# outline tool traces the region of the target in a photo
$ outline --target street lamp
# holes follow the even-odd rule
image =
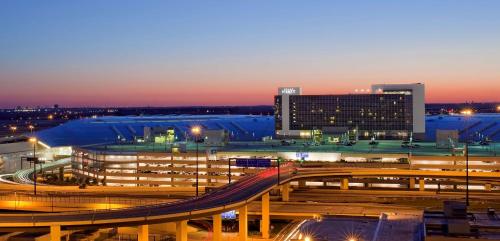
[[[37,139],[33,137],[28,140],[33,143],[33,166],[34,170],[33,174],[34,184],[34,195],[36,195],[36,185],[37,179],[36,166],[37,162],[36,153],[36,149]]]
[[[276,184],[280,185],[280,167],[281,157],[278,157],[277,162],[277,167],[278,173],[277,172],[278,183]]]
[[[10,130],[12,131],[12,135],[15,136],[15,133],[17,129],[17,126],[10,126]]]
[[[201,127],[199,126],[194,126],[191,128],[191,132],[194,137],[195,137],[196,149],[196,196],[200,195],[199,194],[199,140],[200,142],[199,137],[201,133]]]
[[[472,110],[468,109],[466,109],[461,112],[466,118],[465,140],[465,145],[464,152],[466,159],[466,205],[468,208],[469,204],[469,159],[468,140],[469,120],[473,113]]]
[[[33,134],[33,131],[35,127],[33,126],[35,125],[29,125],[28,127],[30,130],[31,134]]]

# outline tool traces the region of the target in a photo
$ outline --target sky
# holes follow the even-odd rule
[[[377,83],[426,83],[426,102],[500,102],[500,1],[488,0],[425,0],[413,1],[387,0],[321,1],[271,0],[237,1],[233,0],[167,1],[90,0],[74,1],[2,0],[0,4],[0,108],[59,104],[66,107],[93,106],[177,106],[200,105],[271,105],[279,86],[301,86],[304,94],[335,94],[350,93]]]

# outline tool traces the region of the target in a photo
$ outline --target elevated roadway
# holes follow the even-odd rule
[[[14,182],[24,184],[33,184],[33,181],[32,177],[34,172],[34,168],[29,168],[27,169],[23,169],[16,172],[12,175]],[[39,165],[37,165],[37,173],[40,172],[54,170],[71,164],[71,158],[65,158],[52,162],[46,163]],[[44,185],[42,184],[38,184],[37,182],[37,185]]]
[[[240,240],[246,240],[247,234],[247,220],[248,211],[247,207],[249,203],[262,197],[263,213],[263,226],[267,226],[267,230],[263,231],[263,237],[268,236],[269,216],[269,191],[281,186],[283,201],[289,201],[289,183],[299,179],[319,177],[333,177],[341,179],[341,189],[348,189],[348,177],[394,177],[419,178],[419,185],[424,184],[424,178],[464,178],[466,173],[454,171],[438,171],[404,170],[357,169],[353,168],[349,169],[301,168],[295,168],[291,165],[282,165],[280,174],[276,168],[271,168],[254,175],[245,178],[199,197],[174,202],[105,211],[83,212],[71,212],[48,214],[0,214],[0,229],[14,231],[18,229],[45,229],[49,228],[55,237],[61,232],[61,228],[66,229],[79,229],[93,227],[139,226],[139,241],[147,240],[147,225],[156,223],[177,222],[179,241],[185,241],[187,220],[214,215],[214,222],[220,223],[220,214],[226,211],[239,209],[240,225]],[[500,178],[500,173],[494,172],[473,172],[468,174],[471,179],[494,181],[498,182]],[[214,236],[216,241],[219,232],[215,232]]]

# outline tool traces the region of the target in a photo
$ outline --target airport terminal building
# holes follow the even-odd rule
[[[368,90],[352,94],[330,95],[303,95],[299,87],[285,88],[279,88],[278,93],[274,98],[275,110],[275,133],[277,138],[313,138],[317,135],[340,135],[351,140],[376,138],[385,139],[403,139],[411,137],[423,138],[425,131],[425,108],[424,101],[425,95],[424,84],[374,85]],[[332,142],[339,142],[338,137]]]
[[[500,141],[500,129],[498,129],[498,115],[479,114],[466,118],[462,115],[436,116],[426,116],[426,142],[418,142],[418,147],[412,148],[403,146],[401,141],[395,140],[380,141],[378,145],[371,145],[369,141],[360,141],[352,145],[310,145],[312,138],[297,139],[292,141],[274,140],[275,120],[272,116],[210,115],[129,116],[87,118],[68,122],[62,125],[33,133],[37,139],[36,154],[41,160],[51,163],[55,160],[71,159],[71,173],[81,182],[89,181],[94,184],[113,186],[171,186],[188,187],[193,185],[198,169],[200,185],[210,187],[220,186],[257,172],[261,169],[270,166],[276,166],[278,160],[287,161],[329,163],[333,165],[358,162],[389,167],[424,169],[461,169],[464,158],[461,146],[441,148],[435,141],[441,130],[455,131],[462,139],[469,133],[480,133],[496,142]],[[21,169],[22,156],[33,156],[33,142],[0,145],[0,173],[9,173]],[[471,168],[475,170],[498,170],[498,143],[492,143],[486,146],[478,145],[469,147]],[[190,130],[194,126],[202,127],[203,143],[195,142]],[[373,96],[392,98],[402,96],[395,94]],[[251,164],[256,160],[265,162],[264,167]],[[328,126],[323,129],[328,132],[337,127]],[[373,95],[352,95],[368,98]],[[9,145],[17,145],[18,151]],[[24,161],[24,168],[30,164]]]

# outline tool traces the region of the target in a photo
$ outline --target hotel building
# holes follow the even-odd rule
[[[374,85],[368,90],[352,94],[330,95],[303,95],[301,89],[297,87],[287,88],[279,88],[278,93],[274,98],[275,110],[275,133],[278,138],[309,138],[316,133],[327,132],[333,129],[345,130],[347,134],[356,138],[368,139],[373,137],[385,139],[403,139],[412,136],[418,138],[424,137],[425,131],[425,112],[424,99],[425,93],[423,84],[386,84]]]

